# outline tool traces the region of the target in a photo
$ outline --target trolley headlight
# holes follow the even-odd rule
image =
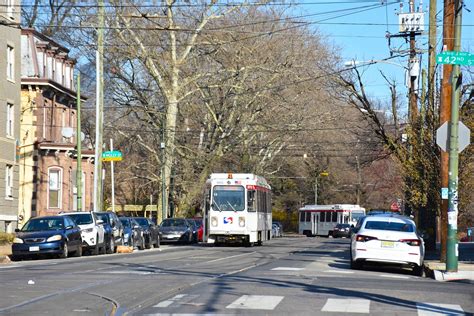
[[[243,217],[239,217],[239,226],[241,227],[245,227],[245,218]]]
[[[216,227],[217,227],[218,222],[216,217],[211,217],[211,226]]]

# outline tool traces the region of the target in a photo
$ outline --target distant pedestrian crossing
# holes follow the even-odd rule
[[[284,296],[264,295],[243,295],[225,304],[222,304],[220,309],[211,313],[194,313],[189,311],[196,306],[200,311],[206,305],[206,301],[201,301],[200,295],[179,294],[158,303],[141,315],[154,316],[161,316],[165,315],[174,316],[222,315],[247,314],[268,312],[273,311],[277,313],[285,304],[292,304],[291,297],[286,300]],[[411,305],[392,303],[381,303],[367,299],[357,298],[327,298],[322,305],[315,309],[308,311],[294,310],[294,314],[307,314],[311,312],[315,315],[334,315],[334,313],[349,315],[362,315],[366,314],[381,315],[389,314],[392,315],[411,315],[416,316],[467,315],[461,306],[454,304],[443,304],[432,302],[418,302]]]

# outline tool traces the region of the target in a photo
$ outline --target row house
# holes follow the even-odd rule
[[[19,123],[20,113],[20,92],[21,88],[20,75],[20,61],[21,57],[20,52],[20,40],[21,32],[19,26],[20,21],[19,0],[0,0],[0,179],[0,232],[12,232],[17,227],[18,205],[19,172],[18,157],[16,152],[20,131]]]
[[[77,156],[75,152],[77,119],[77,95],[74,83],[74,69],[75,61],[68,56],[69,50],[63,47],[51,39],[32,29],[22,29],[21,35],[21,124],[19,153],[20,157],[19,186],[19,202],[18,217],[21,225],[32,216],[52,215],[65,211],[77,210],[76,199],[77,186],[76,181]],[[82,152],[82,183],[83,201],[82,210],[92,211],[93,174],[94,168],[93,161],[94,153],[90,148]],[[81,96],[81,100],[85,101],[85,97]]]

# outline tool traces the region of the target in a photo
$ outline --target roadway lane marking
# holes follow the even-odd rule
[[[460,305],[450,304],[427,303],[417,303],[418,316],[425,316],[454,315],[466,315],[464,311]]]
[[[230,309],[248,309],[269,310],[273,310],[281,301],[285,297],[281,296],[274,296],[252,295],[243,295],[225,308]]]
[[[341,270],[337,270],[336,269],[332,270],[326,270],[322,272],[329,273],[333,273],[348,274],[354,274],[354,271]]]
[[[241,256],[245,256],[256,253],[256,251],[251,252],[232,256],[220,258],[208,261],[206,261],[206,263],[210,263],[219,261],[228,259],[233,258],[239,257]]]
[[[378,276],[383,277],[392,278],[399,279],[409,279],[412,277],[406,276],[396,275],[382,274]]]
[[[354,313],[364,313],[368,314],[370,309],[370,300],[362,299],[335,299],[329,298],[324,306],[321,310],[323,312],[331,312]]]
[[[159,302],[159,303],[153,306],[153,307],[164,308],[168,307],[173,304],[178,305],[182,305],[186,304],[191,305],[195,305],[195,303],[188,303],[200,296],[198,295],[178,294],[173,297],[167,300]]]
[[[273,271],[297,271],[304,270],[304,268],[300,268],[288,267],[279,267],[271,269]]]

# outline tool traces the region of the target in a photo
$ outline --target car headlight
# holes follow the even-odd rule
[[[88,229],[83,229],[82,232],[89,233],[93,232],[93,228],[86,228]]]
[[[47,240],[47,242],[59,241],[63,238],[62,237],[61,235],[56,235],[49,237]]]
[[[217,219],[216,217],[212,217],[211,220],[211,224],[213,227],[217,227],[218,221],[217,223]]]
[[[241,227],[245,227],[245,218],[243,217],[239,217],[239,226]]]
[[[19,244],[23,244],[24,243],[22,239],[15,237],[13,241],[13,243]]]

